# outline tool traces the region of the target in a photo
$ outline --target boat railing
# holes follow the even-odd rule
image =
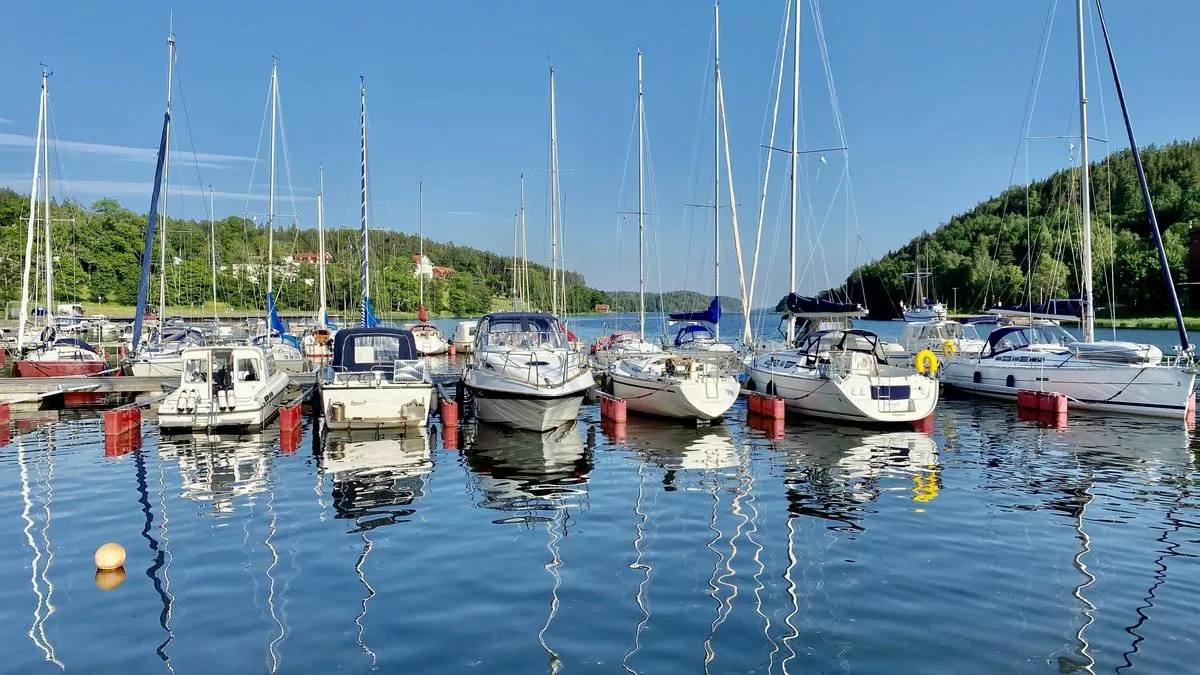
[[[366,370],[345,368],[345,366],[325,366],[321,371],[321,381],[329,383],[346,384],[358,383],[366,385],[378,385],[388,381],[395,384],[410,383],[420,383],[429,381],[424,361],[401,359],[388,363],[376,363]]]
[[[505,351],[499,350],[489,350],[480,356],[480,362],[487,362],[487,356],[498,356],[502,358],[500,365],[500,373],[515,375],[520,374],[522,381],[537,388],[558,388],[586,372],[589,367],[587,361],[578,352],[561,349],[549,350],[539,353],[535,350],[514,349]],[[544,376],[542,368],[553,364],[546,359],[554,356],[558,362],[560,377],[551,379]],[[572,356],[577,364],[576,368],[572,369]],[[518,355],[523,361],[517,361]]]

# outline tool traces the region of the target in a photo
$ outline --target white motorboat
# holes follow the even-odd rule
[[[737,400],[740,388],[738,381],[717,365],[682,356],[665,354],[643,357],[633,357],[615,361],[606,372],[610,394],[625,401],[628,408],[642,414],[707,422],[720,419]]]
[[[278,414],[279,404],[289,384],[288,375],[277,369],[269,352],[255,346],[210,346],[189,348],[182,353],[184,372],[180,375],[180,385],[163,400],[157,411],[161,430],[200,430],[230,428],[256,429],[265,426]]]
[[[320,371],[318,378],[319,405],[328,429],[425,428],[432,399],[433,387],[423,361],[419,359],[412,334],[404,329],[378,326],[341,329],[334,338],[332,363]]]
[[[576,419],[584,395],[594,384],[593,376],[583,355],[570,347],[561,323],[552,315],[543,313],[503,312],[486,315],[480,320],[474,351],[464,370],[464,383],[474,394],[477,418],[482,421],[503,424],[522,429],[541,431],[555,428]]]
[[[426,323],[419,323],[406,326],[406,329],[410,330],[415,341],[417,352],[421,355],[428,356],[445,354],[448,349],[448,344],[442,331],[434,325]]]
[[[473,351],[475,337],[478,326],[478,320],[460,321],[456,326],[452,342],[457,352],[470,353]]]
[[[1019,390],[1049,391],[1067,395],[1072,408],[1181,419],[1187,416],[1196,376],[1186,359],[1166,358],[1158,347],[1125,342],[1081,342],[1060,326],[1048,321],[1038,321],[1030,326],[1011,326],[998,329],[989,336],[981,353],[973,357],[961,355],[946,360],[941,367],[941,382],[960,390],[991,397],[1015,400]]]
[[[638,331],[617,331],[606,337],[601,337],[591,348],[591,360],[593,367],[600,369],[606,369],[617,360],[630,357],[648,356],[663,353],[663,349],[658,345],[643,338]]]
[[[761,355],[751,360],[747,373],[754,390],[782,397],[788,410],[815,417],[861,423],[905,423],[923,420],[933,412],[939,397],[939,389],[936,381],[903,368],[888,365],[879,337],[870,331],[858,329],[816,331],[803,340],[798,348]]]
[[[974,325],[965,325],[961,322],[947,320],[907,323],[899,341],[900,350],[887,351],[888,363],[899,366],[912,367],[917,354],[926,350],[934,352],[939,358],[957,354],[964,356],[978,356],[985,343],[980,337]]]

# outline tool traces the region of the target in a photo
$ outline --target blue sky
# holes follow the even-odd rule
[[[636,223],[617,214],[636,207],[631,156],[636,47],[645,53],[645,85],[654,214],[647,275],[651,287],[711,289],[711,211],[685,206],[712,200],[711,4],[695,1],[577,3],[529,2],[265,3],[215,1],[177,6],[173,15],[179,50],[175,96],[176,142],[171,183],[173,217],[204,217],[204,203],[192,196],[210,184],[218,191],[217,215],[265,212],[266,139],[260,135],[272,56],[277,56],[291,185],[281,167],[281,221],[298,211],[302,225],[313,226],[317,165],[325,165],[328,223],[357,225],[358,75],[367,76],[375,227],[415,231],[417,181],[425,180],[426,232],[432,237],[509,253],[519,173],[526,174],[530,257],[547,256],[548,62],[556,65],[560,159],[567,226],[567,264],[604,289],[636,289]],[[797,254],[804,292],[841,281],[849,264],[878,256],[1005,187],[1012,173],[1049,2],[984,3],[827,0],[819,7],[849,150],[806,155],[802,212],[813,214]],[[0,184],[28,190],[40,63],[50,63],[55,136],[61,144],[62,193],[86,202],[107,194],[140,211],[146,210],[166,86],[167,4],[139,0],[126,3],[61,2],[43,31],[45,7],[27,3],[6,7],[8,30],[0,56]],[[1200,52],[1187,48],[1200,21],[1200,2],[1111,0],[1106,8],[1141,143],[1194,137]],[[721,57],[730,140],[744,246],[753,239],[774,68],[786,0],[726,1],[722,7]],[[1073,3],[1058,2],[1031,135],[1077,134]],[[809,2],[802,8],[801,67],[805,148],[839,146]],[[775,298],[787,288],[785,175],[776,171],[767,203],[760,294]],[[1114,150],[1125,146],[1110,85],[1091,65],[1092,136],[1111,138]],[[1068,163],[1069,140],[1035,142],[1028,147],[1028,176],[1042,176]],[[722,292],[736,294],[736,270],[726,211],[723,215]],[[775,145],[786,146],[790,132],[789,71]],[[849,218],[843,172],[847,155],[857,220]],[[1025,153],[1016,162],[1015,182],[1026,180]]]

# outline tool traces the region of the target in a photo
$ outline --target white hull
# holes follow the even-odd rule
[[[181,387],[170,394],[160,406],[157,414],[160,428],[167,430],[203,430],[225,428],[259,429],[267,425],[278,413],[278,407],[288,385],[287,375],[278,374],[270,379],[261,390],[251,398],[231,395],[220,402],[230,402],[230,406],[215,405],[207,390],[207,384],[197,387]]]
[[[918,375],[908,374],[888,374],[872,375],[852,373],[840,375],[828,375],[829,369],[797,367],[795,359],[784,353],[762,356],[754,360],[748,370],[749,379],[753,382],[755,391],[770,393],[783,398],[787,409],[796,413],[820,418],[861,423],[905,423],[923,420],[934,412],[939,396],[938,382]],[[903,391],[908,395],[902,398],[898,393]]]
[[[445,339],[441,336],[425,333],[413,333],[418,353],[428,356],[445,354],[448,349],[448,345]]]
[[[278,354],[275,354],[275,362],[276,366],[280,371],[291,374],[301,374],[311,372],[313,368],[310,362],[302,357],[298,358],[292,358],[282,357]]]
[[[129,364],[130,375],[141,377],[179,377],[183,371],[183,363],[182,356],[174,356],[170,357],[154,358],[143,360],[135,360]]]
[[[626,401],[627,408],[642,414],[706,422],[721,418],[736,401],[740,387],[732,376],[698,374],[685,378],[666,376],[638,371],[638,364],[622,361],[614,365],[607,373],[612,395]]]
[[[322,383],[320,387],[320,403],[327,428],[336,430],[393,428],[408,429],[424,429],[427,424],[433,389],[429,383],[391,383],[383,382],[377,386],[340,383]],[[335,406],[340,406],[340,412],[335,413]]]
[[[1134,366],[1083,364],[1061,367],[1021,366],[1010,363],[989,363],[989,359],[980,360],[962,359],[943,363],[941,380],[948,386],[970,393],[1014,401],[1019,390],[1049,391],[1064,394],[1069,397],[1069,408],[1136,415],[1180,419],[1187,417],[1189,400],[1195,385],[1195,373],[1176,367],[1159,365],[1147,366]],[[978,371],[979,382],[974,381]]]
[[[474,341],[466,342],[459,342],[458,340],[451,342],[455,348],[457,353],[462,353],[466,354],[473,353],[474,349]]]
[[[494,392],[474,389],[476,417],[479,421],[510,426],[514,428],[541,432],[557,428],[577,419],[585,391],[555,398],[537,397],[494,397]]]

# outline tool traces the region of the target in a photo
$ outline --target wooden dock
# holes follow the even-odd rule
[[[177,387],[179,382],[179,376],[158,377],[154,376],[66,376],[43,378],[28,377],[20,378],[0,378],[0,401],[20,399],[32,396],[43,396],[74,391],[110,394],[148,394],[161,393]],[[315,373],[288,375],[293,386],[311,386],[315,384]]]

